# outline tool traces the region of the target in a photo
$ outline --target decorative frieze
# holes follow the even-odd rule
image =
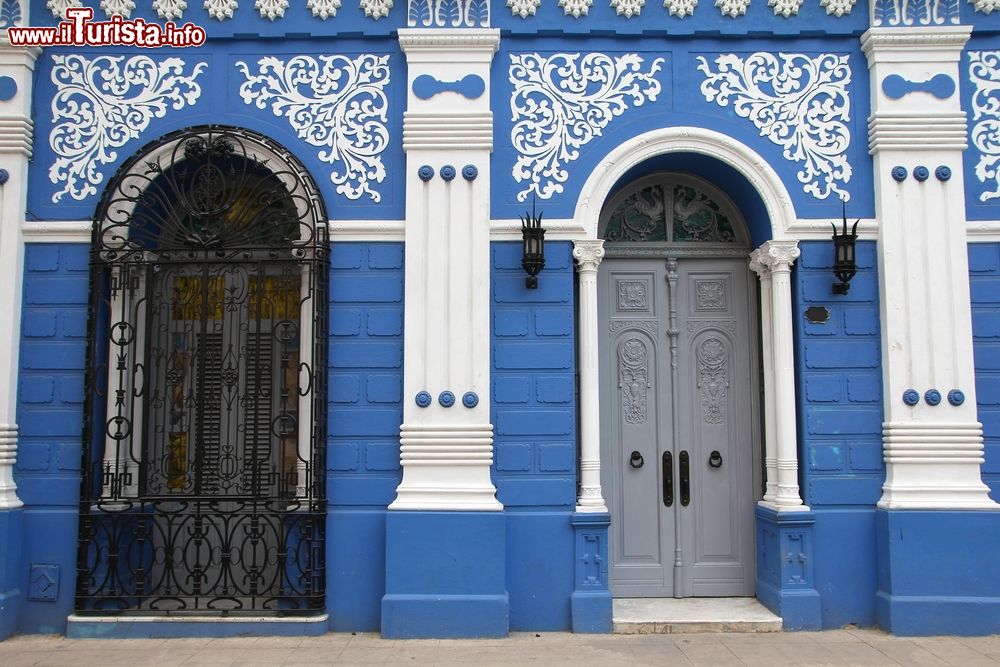
[[[320,150],[317,157],[322,161],[335,166],[329,175],[338,193],[354,201],[367,195],[374,203],[382,200],[376,185],[384,180],[386,173],[381,156],[388,144],[388,104],[385,90],[390,80],[389,56],[363,54],[354,58],[339,55],[319,56],[297,56],[287,60],[267,56],[257,61],[256,72],[245,62],[237,62],[236,66],[248,80],[240,86],[240,95],[245,103],[261,109],[270,108],[273,114],[286,119],[299,138]]]
[[[979,153],[975,168],[975,175],[980,182],[986,185],[979,195],[979,200],[983,202],[1000,197],[1000,51],[972,51],[968,53],[969,63],[969,78],[975,88],[972,97],[972,125],[970,133],[971,141]]]
[[[117,150],[143,133],[154,118],[163,118],[169,109],[178,110],[194,104],[201,96],[201,86],[195,81],[208,65],[200,61],[189,69],[186,62],[178,57],[155,61],[147,56],[100,56],[90,59],[80,55],[53,55],[51,79],[57,89],[51,101],[52,125],[49,135],[49,146],[56,157],[49,170],[50,183],[63,187],[53,193],[52,202],[58,202],[67,194],[78,201],[93,195],[104,178],[101,168],[119,158]]]
[[[872,26],[942,26],[948,24],[956,24],[960,23],[959,4],[956,0],[872,0]]]
[[[851,136],[847,123],[850,119],[851,104],[847,86],[852,81],[848,55],[755,52],[747,56],[729,53],[716,56],[713,66],[701,55],[698,68],[706,75],[700,89],[706,100],[725,108],[731,105],[736,114],[751,121],[764,137],[781,147],[784,158],[803,164],[798,175],[804,191],[818,199],[825,199],[834,195],[846,201],[851,197],[845,188],[853,173],[848,158]]]
[[[407,25],[411,27],[445,27],[449,28],[472,27],[489,27],[489,0],[408,0],[407,17]]]
[[[643,58],[636,54],[611,56],[600,53],[562,53],[546,56],[535,53],[511,54],[509,79],[513,86],[511,105],[513,125],[511,139],[518,156],[512,171],[515,182],[528,184],[518,195],[518,201],[525,201],[530,193],[545,200],[563,191],[563,185],[570,177],[565,165],[578,158],[582,147],[598,136],[614,119],[630,109],[655,100],[661,91],[661,84],[655,77],[665,59],[655,58],[645,71]]]

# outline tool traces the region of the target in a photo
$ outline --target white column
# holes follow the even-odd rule
[[[775,380],[772,323],[772,279],[767,266],[762,260],[763,249],[757,249],[750,254],[750,269],[758,275],[760,282],[760,312],[762,357],[764,392],[764,408],[763,412],[764,428],[764,456],[766,483],[763,498],[764,503],[774,503],[777,499],[777,446],[775,426]]]
[[[770,241],[761,246],[758,258],[766,266],[771,277],[771,358],[773,369],[774,440],[776,447],[772,450],[776,455],[777,488],[773,504],[780,510],[801,510],[808,509],[801,500],[798,483],[797,433],[792,309],[790,274],[791,266],[800,253],[797,241]]]
[[[31,95],[34,63],[41,50],[36,48],[10,47],[4,30],[0,34],[0,76],[12,79],[17,88],[11,100],[0,101],[0,167],[7,178],[0,186],[0,312],[4,313],[0,321],[0,510],[17,508],[23,504],[17,495],[13,474],[17,448],[16,401],[18,384],[24,251],[21,227],[25,217],[28,167],[32,144]],[[27,6],[22,2],[23,24],[27,23]]]
[[[982,428],[977,419],[967,249],[962,151],[967,147],[967,124],[956,87],[964,79],[959,70],[962,50],[972,29],[968,25],[926,28],[874,28],[863,34],[862,43],[871,74],[872,115],[869,121],[869,146],[874,158],[877,215],[884,406],[883,438],[886,479],[879,507],[889,509],[997,509],[979,475],[983,457]],[[949,83],[935,95],[919,91],[887,95],[882,84],[889,76],[919,85],[932,79]]]
[[[599,382],[597,274],[599,265],[604,256],[603,240],[574,240],[573,256],[576,261],[579,276],[578,307],[578,367],[580,391],[580,438],[581,444],[580,467],[580,494],[577,507],[577,512],[608,513],[601,489],[600,468],[600,423]]]
[[[493,455],[490,416],[490,159],[493,123],[490,108],[490,65],[499,43],[498,29],[400,29],[398,37],[408,65],[407,110],[404,115],[403,146],[406,153],[406,186],[404,358],[404,422],[401,427],[401,463],[404,474],[391,510],[443,510],[494,511],[502,509],[489,473]],[[418,77],[431,77],[442,90],[427,97],[417,97],[412,86]],[[452,83],[477,76],[483,85],[481,94],[454,92]]]

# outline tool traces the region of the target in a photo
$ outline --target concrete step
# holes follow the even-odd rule
[[[777,632],[782,630],[782,619],[767,609],[754,598],[617,598],[613,600],[613,631],[618,634],[655,634],[730,632],[742,633],[761,632]]]

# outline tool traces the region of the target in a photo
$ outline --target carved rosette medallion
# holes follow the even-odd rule
[[[726,402],[729,383],[728,376],[728,355],[725,344],[720,339],[712,337],[704,340],[697,348],[698,374],[698,385],[700,392],[704,422],[711,424],[722,424],[726,418]]]
[[[696,281],[696,310],[701,311],[717,311],[726,309],[725,289],[722,281],[701,281]]]
[[[622,412],[627,423],[634,424],[645,423],[647,411],[647,389],[652,386],[649,381],[648,364],[648,354],[646,344],[638,338],[630,337],[623,342],[618,348],[619,368],[619,385],[621,392]]]
[[[618,283],[618,311],[624,311],[647,310],[648,306],[646,283],[633,281],[623,281]]]

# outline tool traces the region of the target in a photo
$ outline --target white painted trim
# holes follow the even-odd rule
[[[659,129],[633,137],[612,150],[597,164],[581,190],[573,218],[584,226],[587,238],[596,239],[598,234],[600,213],[614,186],[629,170],[650,158],[669,153],[690,152],[715,158],[734,168],[748,180],[762,198],[772,226],[772,240],[783,240],[789,238],[789,229],[797,220],[789,193],[777,173],[766,160],[743,143],[716,131],[687,126]]]
[[[583,226],[572,219],[547,219],[543,217],[543,226],[545,230],[545,241],[567,241],[586,240],[586,235]],[[521,219],[495,219],[490,221],[491,241],[522,241]]]
[[[25,243],[90,243],[93,223],[89,221],[26,221],[21,223],[22,234]]]
[[[401,220],[329,220],[327,224],[328,236],[331,242],[364,242],[368,241],[395,242],[403,242],[405,234],[405,221]]]
[[[995,243],[1000,242],[1000,220],[992,221],[967,221],[967,241],[970,243]]]

